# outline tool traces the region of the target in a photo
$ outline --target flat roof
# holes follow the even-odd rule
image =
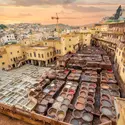
[[[44,46],[31,46],[27,48],[32,49],[38,49],[43,50],[52,48],[54,47]]]
[[[63,35],[61,36],[63,37],[78,37],[78,34],[65,34]]]

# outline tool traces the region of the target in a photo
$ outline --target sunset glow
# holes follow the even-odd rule
[[[31,0],[27,2],[23,0],[0,0],[0,23],[8,24],[9,23],[22,23],[26,22],[31,23],[52,24],[56,23],[54,19],[53,21],[50,16],[55,16],[55,13],[58,13],[60,17],[72,17],[77,19],[63,19],[59,20],[59,23],[61,23],[73,25],[81,25],[98,22],[100,20],[104,17],[113,15],[119,4],[120,4],[125,8],[124,0],[119,0],[121,1],[115,0],[110,2],[106,0],[104,1],[106,2],[101,2],[98,0],[93,0],[95,1],[89,0],[89,2],[84,0],[77,0],[73,2],[71,1],[73,0],[69,0],[69,3],[65,3],[59,2],[62,0],[50,0],[54,2],[52,2],[43,0]]]

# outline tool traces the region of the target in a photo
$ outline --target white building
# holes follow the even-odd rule
[[[3,44],[11,42],[17,42],[17,41],[14,34],[5,34],[5,35],[1,37],[1,41]]]

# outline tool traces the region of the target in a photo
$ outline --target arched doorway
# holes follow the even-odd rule
[[[12,67],[15,68],[15,64],[13,64]]]
[[[69,51],[68,54],[71,54],[73,52]]]

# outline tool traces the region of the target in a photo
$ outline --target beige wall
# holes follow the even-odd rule
[[[115,55],[115,61],[117,62],[118,66],[118,71],[120,76],[124,83],[125,83],[125,58],[122,53],[125,52],[125,47],[122,48],[122,49],[118,47],[117,47]]]
[[[78,33],[77,34],[71,33],[73,34],[67,34],[62,36],[60,40],[46,40],[42,42],[36,43],[39,45],[32,44],[34,43],[30,43],[32,42],[28,40],[20,41],[22,42],[21,44],[17,44],[7,45],[3,47],[6,51],[6,53],[2,55],[2,58],[0,58],[0,65],[1,68],[8,68],[9,64],[12,68],[14,64],[16,66],[17,66],[17,62],[14,61],[21,58],[22,58],[25,60],[23,61],[28,60],[45,61],[46,62],[51,60],[56,57],[65,55],[66,54],[69,52],[76,52],[77,48],[78,50],[78,45],[81,41],[83,38],[82,39],[82,34]],[[32,45],[32,47],[30,46],[28,45]],[[35,57],[34,55],[35,53]],[[25,57],[27,58],[24,58]]]
[[[17,45],[10,45],[6,46],[6,50],[9,58],[11,62],[12,59],[12,64],[14,62],[14,58],[18,58],[23,56],[22,46],[21,48],[21,46],[16,44]]]
[[[23,46],[29,46],[35,43],[36,43],[36,41],[30,38],[28,39],[29,38],[25,39],[24,38],[21,42],[20,40],[20,44]]]
[[[1,57],[0,55],[0,68],[6,68],[4,69],[9,68],[10,62],[8,59],[8,56],[6,52],[4,55],[3,53]]]
[[[74,47],[74,45],[77,45],[80,41],[80,37],[78,35],[74,36],[75,35],[65,35],[63,36],[62,36],[60,41],[48,40],[43,41],[43,46],[47,46],[54,47],[56,51],[56,56],[62,56],[69,52],[75,52]]]
[[[26,56],[27,60],[37,60],[46,61],[54,57],[54,51],[52,47],[44,47],[40,49],[40,47],[36,48],[38,47],[30,47],[28,48],[27,48],[26,52]]]
[[[63,36],[61,39],[62,44],[63,48],[63,55],[64,55],[69,52],[75,52],[74,46],[78,45],[80,43],[80,39],[79,35],[65,35],[67,36]]]
[[[2,54],[2,58],[0,58],[0,63],[2,60],[2,65],[0,65],[1,68],[8,68],[10,64],[11,68],[14,63],[15,67],[16,65],[15,59],[16,60],[20,58],[23,58],[23,51],[21,46],[17,44],[13,44],[11,45],[7,45],[2,47],[4,50],[5,48],[6,53],[4,54]],[[3,66],[3,61],[5,63]]]
[[[91,33],[83,33],[83,44],[87,44],[85,45],[90,46],[91,42]]]

